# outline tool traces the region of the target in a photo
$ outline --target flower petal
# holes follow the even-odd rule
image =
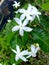
[[[22,14],[20,17],[21,22],[23,19],[24,21],[25,15],[25,14]]]
[[[32,16],[31,16],[27,14],[27,16],[26,16],[28,20],[32,20]]]
[[[29,54],[28,50],[25,50],[21,52],[21,55],[29,55]]]
[[[15,59],[17,62],[19,59],[19,58],[16,54]]]
[[[32,53],[32,57],[36,57],[36,53]]]
[[[31,22],[35,19],[35,15],[32,15],[32,20],[29,22]]]
[[[28,9],[26,10],[31,11],[31,7],[32,7],[30,3],[28,6]]]
[[[40,47],[37,47],[35,51],[37,53],[40,49]]]
[[[12,50],[13,52],[17,54],[17,53],[13,48]]]
[[[25,20],[23,23],[23,26],[27,25],[29,21],[26,19]]]
[[[25,57],[21,56],[20,55],[20,59],[24,61],[24,62],[28,61]]]
[[[23,13],[27,10],[24,9],[19,9],[18,12]]]
[[[19,30],[20,27],[18,26],[14,26],[12,29],[12,31],[16,31]]]
[[[20,19],[18,18],[14,18],[14,20],[15,20],[17,24],[22,25],[22,23]]]
[[[36,49],[34,45],[31,45],[31,50],[34,54]]]
[[[20,49],[18,45],[16,45],[17,54],[18,53],[20,53]]]
[[[20,28],[19,33],[22,37],[24,33],[24,32],[22,28],[21,30]]]
[[[30,51],[30,54],[25,58],[28,58],[32,56]]]
[[[32,31],[32,28],[28,27],[23,27],[23,31],[24,30],[28,32]]]

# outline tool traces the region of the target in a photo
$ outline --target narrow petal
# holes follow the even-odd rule
[[[27,10],[24,9],[19,9],[18,12],[23,13]]]
[[[38,46],[35,51],[37,53],[40,49]]]
[[[32,53],[32,57],[36,57],[36,53]]]
[[[14,26],[12,29],[12,31],[16,31],[19,30],[20,27],[18,26]]]
[[[32,31],[32,28],[28,27],[23,27],[23,31],[24,30],[28,32]]]
[[[17,62],[19,59],[19,58],[16,54],[15,59]]]
[[[38,12],[38,15],[41,15],[41,12]]]
[[[22,14],[20,17],[21,22],[23,19],[24,21],[25,15],[25,14]]]
[[[28,6],[28,9],[26,10],[31,11],[31,7],[32,7],[30,3]]]
[[[25,20],[23,23],[23,26],[27,25],[29,21],[26,19]]]
[[[32,15],[32,20],[29,22],[31,22],[35,19],[35,15]]]
[[[24,62],[28,61],[25,57],[21,56],[20,55],[20,59],[24,61]]]
[[[32,20],[32,16],[31,16],[27,14],[27,16],[26,16],[28,20]]]
[[[29,55],[29,54],[28,50],[25,50],[21,52],[21,55]]]
[[[24,33],[24,32],[22,28],[21,30],[20,28],[19,33],[22,37]]]
[[[17,54],[17,53],[13,48],[12,50],[13,52]]]
[[[31,50],[34,54],[36,49],[34,45],[31,45]]]
[[[15,20],[17,24],[22,25],[22,23],[20,19],[18,18],[14,18],[14,20]]]
[[[31,53],[30,51],[30,55],[29,55],[25,58],[30,58],[31,57]]]
[[[32,9],[36,11],[38,11],[36,7],[34,6],[32,6]]]
[[[16,45],[16,49],[18,53],[20,53],[20,49],[18,45]]]

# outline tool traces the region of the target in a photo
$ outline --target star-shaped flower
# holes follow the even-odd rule
[[[30,55],[26,57],[28,58],[32,56],[32,57],[36,57],[37,52],[40,50],[39,44],[37,47],[35,45],[31,45],[31,52],[29,53]]]
[[[30,12],[30,8],[28,6],[27,10],[23,9],[17,9],[19,10],[15,12],[18,13],[18,12],[22,13],[21,17],[22,21],[25,17],[29,20],[32,20],[32,15],[31,17],[32,13]]]
[[[20,20],[19,18],[14,18],[15,20],[18,25],[14,26],[12,29],[12,31],[16,31],[19,30],[19,33],[22,37],[24,33],[24,31],[28,32],[32,31],[32,28],[25,26],[28,24],[28,20],[26,18],[22,24],[22,20],[20,16]]]
[[[18,45],[16,46],[16,50],[12,49],[12,51],[16,54],[15,59],[17,61],[20,59],[26,62],[27,61],[29,61],[23,56],[28,55],[28,50],[23,50],[25,51],[20,52],[20,49]]]
[[[37,16],[37,17],[40,23],[40,20],[39,15],[41,15],[41,12],[38,11],[36,7],[31,5],[30,3],[29,5],[28,8],[29,6],[31,13],[32,11],[32,22],[34,20],[36,16]]]
[[[12,5],[16,7],[16,8],[20,6],[20,2],[16,3],[18,2],[14,1],[15,4]]]

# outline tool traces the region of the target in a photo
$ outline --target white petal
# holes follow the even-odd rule
[[[28,6],[28,9],[26,10],[31,11],[31,7],[32,7],[30,3]]]
[[[25,14],[22,14],[20,17],[21,22],[23,19],[24,21],[25,15]]]
[[[34,45],[31,45],[31,50],[34,54],[36,49]]]
[[[40,49],[38,46],[35,51],[37,53]]]
[[[38,11],[36,7],[34,6],[32,6],[32,8],[34,11]]]
[[[22,28],[21,30],[20,28],[19,33],[22,37],[24,33],[24,32]]]
[[[38,12],[38,15],[41,15],[41,12]]]
[[[25,50],[21,52],[21,55],[29,55],[29,54],[28,50]]]
[[[18,26],[14,26],[12,29],[12,31],[16,31],[19,30],[20,27]]]
[[[32,57],[36,57],[36,53],[32,53]]]
[[[32,16],[31,16],[27,14],[27,16],[26,16],[28,20],[32,20]]]
[[[20,59],[24,61],[24,62],[28,61],[25,57],[21,56]]]
[[[23,26],[27,25],[29,21],[26,19],[25,20],[23,23]]]
[[[17,62],[19,59],[19,58],[16,54],[15,59]]]
[[[14,18],[14,20],[15,20],[17,24],[22,25],[22,23],[20,19],[18,18]]]
[[[24,30],[28,32],[32,31],[32,28],[28,27],[23,27],[23,31]]]
[[[30,58],[32,56],[31,51],[30,54],[25,58]]]
[[[18,45],[16,45],[16,49],[18,53],[20,53],[20,49]]]
[[[32,15],[32,20],[29,22],[31,22],[35,19],[35,15]]]
[[[13,52],[17,54],[17,53],[13,48],[12,50]]]
[[[18,12],[23,13],[27,10],[24,9],[19,9]]]

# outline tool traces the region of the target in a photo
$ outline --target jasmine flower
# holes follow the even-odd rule
[[[31,52],[29,52],[30,55],[26,57],[28,58],[32,56],[32,57],[36,57],[37,52],[40,50],[40,49],[39,45],[34,46],[36,45],[31,45]]]
[[[29,5],[28,8],[29,6],[31,13],[32,11],[32,20],[31,20],[32,22],[35,18],[36,16],[38,19],[40,23],[40,21],[39,15],[41,15],[41,11],[40,13],[36,7],[31,5],[30,3]]]
[[[22,13],[21,17],[22,21],[25,17],[29,20],[32,20],[32,15],[31,17],[32,13],[30,12],[30,8],[26,9],[28,10],[22,9],[17,9],[19,10],[15,12],[18,13],[18,12]]]
[[[15,4],[12,5],[16,7],[16,8],[20,6],[20,2],[16,3],[18,2],[14,1]]]
[[[16,50],[12,49],[12,51],[16,54],[15,59],[17,61],[20,59],[24,61],[24,62],[29,61],[23,56],[28,55],[28,50],[25,50],[21,52],[20,53],[20,49],[18,45],[16,46]]]
[[[22,37],[24,33],[24,31],[28,32],[32,31],[32,28],[25,26],[28,24],[28,20],[26,18],[22,24],[22,20],[20,16],[20,20],[19,18],[14,18],[14,19],[18,25],[14,26],[12,29],[12,31],[16,31],[19,30],[19,33]]]

